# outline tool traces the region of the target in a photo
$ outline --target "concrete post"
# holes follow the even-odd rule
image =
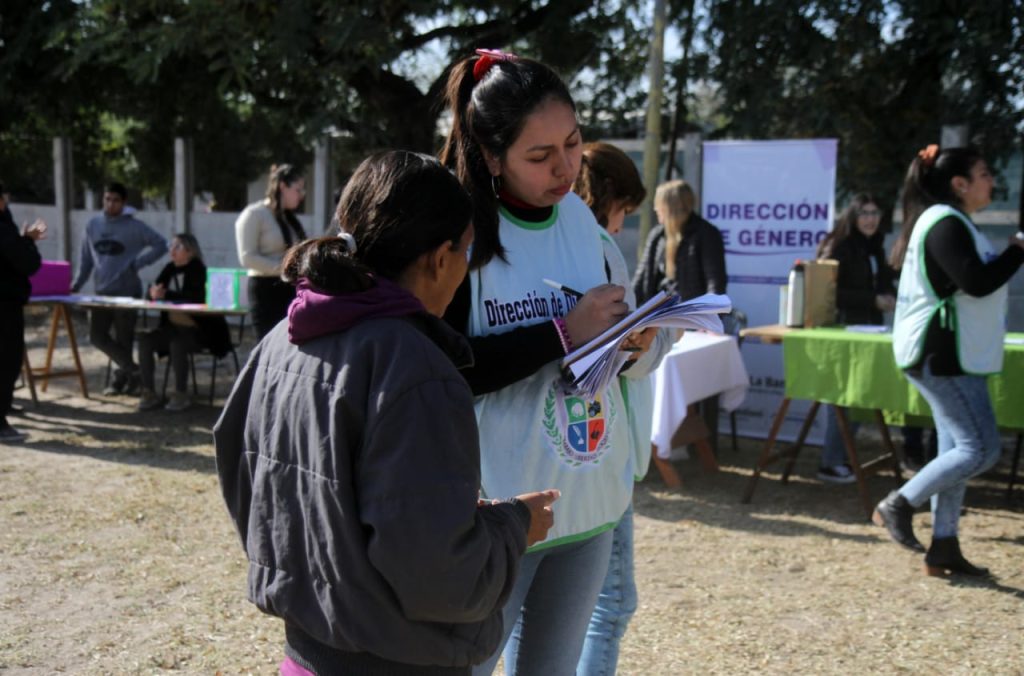
[[[326,135],[316,140],[314,147],[314,166],[312,192],[313,206],[313,230],[318,233],[325,233],[331,220],[334,209],[332,202],[332,194],[330,176],[330,139]]]
[[[58,222],[53,225],[55,231],[62,238],[61,247],[61,255],[65,261],[72,262],[72,249],[73,251],[70,214],[73,197],[73,178],[72,149],[69,139],[65,137],[54,137],[52,144],[53,154],[55,205],[57,209],[57,216]]]
[[[174,220],[174,232],[191,233],[191,225],[192,203],[194,192],[193,169],[193,152],[191,139],[178,137],[174,141],[174,198],[173,202]]]

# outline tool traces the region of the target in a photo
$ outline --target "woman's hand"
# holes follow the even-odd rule
[[[619,285],[605,284],[589,289],[578,301],[572,311],[567,314],[564,321],[573,346],[578,347],[598,335],[628,314],[630,308],[624,301],[625,289]]]
[[[896,301],[895,297],[889,294],[875,296],[875,304],[877,309],[882,312],[889,312],[895,310]]]
[[[150,287],[149,293],[151,300],[157,301],[165,298],[166,292],[166,287],[162,284],[155,284]]]
[[[527,547],[545,539],[549,530],[554,524],[554,518],[551,504],[560,497],[560,491],[555,488],[543,491],[519,495],[515,497],[528,506],[531,516],[530,526],[527,536]]]
[[[627,335],[619,349],[629,351],[628,361],[634,361],[638,359],[648,351],[656,336],[659,329],[656,327],[649,327],[639,332],[633,332]]]

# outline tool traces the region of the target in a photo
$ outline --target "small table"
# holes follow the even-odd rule
[[[652,458],[667,486],[674,487],[681,485],[681,480],[669,461],[673,438],[695,410],[697,402],[719,394],[721,407],[729,411],[735,410],[742,402],[749,387],[749,378],[741,357],[736,339],[730,336],[688,331],[673,346],[654,373],[654,404],[652,434]],[[703,465],[710,470],[718,469],[713,452],[705,435],[684,440],[695,444]],[[709,430],[713,435],[718,430]]]

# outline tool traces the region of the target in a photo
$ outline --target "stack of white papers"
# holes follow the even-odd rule
[[[563,360],[562,365],[579,393],[589,399],[594,399],[604,391],[622,369],[630,354],[620,349],[627,335],[651,327],[672,327],[682,329],[706,330],[718,333],[722,333],[722,324],[719,315],[732,311],[731,301],[727,295],[707,294],[682,302],[678,295],[668,295],[664,292],[659,292],[635,311],[596,337],[567,355]]]

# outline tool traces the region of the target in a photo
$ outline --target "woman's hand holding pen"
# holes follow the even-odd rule
[[[629,306],[624,302],[625,288],[611,284],[603,284],[588,290],[578,301],[573,309],[565,316],[565,326],[574,347],[582,345],[625,317],[629,312]]]

